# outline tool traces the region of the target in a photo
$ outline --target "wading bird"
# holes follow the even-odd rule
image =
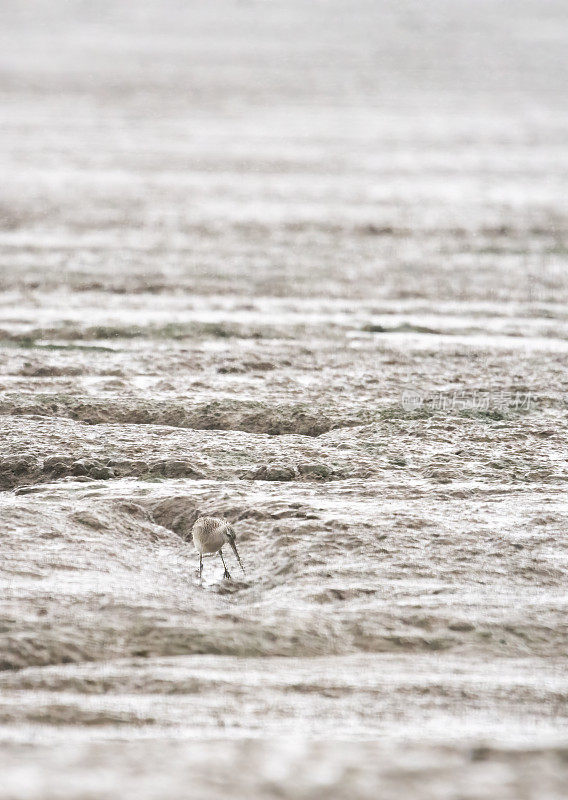
[[[235,533],[231,525],[225,519],[214,517],[199,517],[193,526],[192,531],[193,543],[199,554],[199,576],[201,580],[203,568],[203,556],[219,553],[224,567],[224,578],[230,579],[231,577],[224,560],[221,548],[228,543],[233,549],[241,569],[245,572],[235,542]]]

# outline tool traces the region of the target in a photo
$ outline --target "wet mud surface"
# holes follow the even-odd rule
[[[566,32],[561,2],[409,3],[172,3],[90,8],[62,3],[6,4],[0,12],[3,188],[0,203],[0,583],[0,796],[8,798],[92,798],[137,797],[248,798],[562,798],[568,784],[567,480],[568,292],[567,124],[561,110],[566,83]],[[246,576],[227,553],[234,580],[224,580],[220,558],[206,559],[200,585],[190,529],[200,514],[225,516],[235,527]]]

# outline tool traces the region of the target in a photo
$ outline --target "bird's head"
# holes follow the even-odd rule
[[[236,538],[235,533],[231,525],[227,525],[225,532],[225,536],[226,542],[230,545],[234,552],[240,566],[244,574],[245,570],[241,560],[237,549],[235,540]]]

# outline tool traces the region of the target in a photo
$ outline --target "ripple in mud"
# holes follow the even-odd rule
[[[187,540],[190,538],[193,525],[202,512],[199,511],[196,505],[189,500],[186,495],[180,495],[167,498],[159,501],[151,506],[151,514],[156,523],[173,531],[179,535],[182,539]]]
[[[281,481],[292,481],[296,476],[296,472],[293,466],[273,464],[268,464],[250,471],[243,473],[242,477],[252,480]]]
[[[27,486],[67,478],[89,479],[104,481],[115,478],[134,477],[145,479],[170,478],[202,479],[205,475],[196,468],[192,461],[174,458],[149,461],[122,459],[111,459],[103,460],[88,458],[75,459],[71,456],[55,455],[42,460],[31,456],[0,459],[0,488],[5,489],[17,488],[19,494],[23,494]]]
[[[241,477],[250,480],[282,481],[305,480],[325,480],[334,477],[336,478],[345,477],[345,472],[334,470],[326,465],[319,463],[303,463],[296,466],[292,464],[267,464],[242,473]]]
[[[34,395],[6,396],[0,400],[0,415],[35,415],[53,417],[66,417],[92,424],[116,423],[164,425],[203,430],[234,430],[275,435],[291,433],[315,437],[338,427],[357,424],[357,420],[345,418],[335,413],[326,413],[322,410],[315,413],[302,405],[271,405],[267,403],[248,401],[226,400],[195,404],[184,404],[177,402],[160,402],[143,399],[120,400],[116,399],[98,400],[54,394],[50,395]]]
[[[488,534],[484,543],[476,533],[462,530],[460,539],[451,532],[453,513],[435,521],[448,535],[423,548],[423,530],[400,525],[388,541],[381,532],[393,529],[395,518],[376,521],[376,495],[350,505],[349,523],[341,516],[349,497],[334,484],[246,485],[236,480],[222,488],[192,482],[172,496],[166,483],[140,486],[109,482],[51,485],[38,494],[5,497],[2,523],[11,532],[4,561],[11,580],[5,587],[5,610],[0,619],[0,642],[3,668],[137,656],[145,657],[203,653],[234,655],[319,655],[361,652],[427,652],[447,650],[515,655],[527,652],[565,652],[565,634],[555,607],[540,605],[538,616],[521,608],[518,614],[503,613],[499,596],[491,594],[489,586],[501,577],[504,558],[510,564],[509,550]],[[195,577],[196,555],[188,540],[193,522],[201,514],[221,515],[235,523],[247,580],[223,581],[220,559],[209,560],[203,586]],[[538,536],[533,543],[524,540],[522,575],[526,586],[527,558],[542,542]],[[477,576],[476,590],[485,592],[472,617],[472,576]],[[476,541],[477,551],[463,560],[465,541]],[[454,589],[450,611],[443,581]],[[560,586],[562,575],[548,571],[548,580]],[[465,589],[458,583],[465,568],[469,577]],[[326,519],[317,519],[318,507],[327,506]]]

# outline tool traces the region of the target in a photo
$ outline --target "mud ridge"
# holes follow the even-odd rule
[[[361,424],[360,420],[343,418],[336,413],[310,410],[307,405],[301,404],[272,406],[267,403],[250,401],[226,400],[192,404],[171,401],[161,402],[145,399],[105,400],[56,394],[35,396],[23,395],[13,396],[7,395],[0,399],[0,415],[32,415],[54,417],[65,417],[91,424],[106,424],[111,423],[161,425],[199,430],[230,430],[274,435],[291,434],[316,437],[336,428]]]

